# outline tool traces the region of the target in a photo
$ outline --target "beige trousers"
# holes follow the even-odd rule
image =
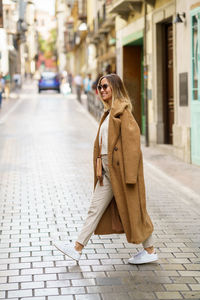
[[[96,186],[92,197],[90,206],[89,208],[87,217],[81,231],[78,236],[77,241],[79,243],[85,246],[88,242],[91,236],[94,232],[102,216],[113,197],[113,194],[110,179],[108,167],[107,155],[102,155],[103,173],[103,186],[100,186],[99,181],[98,182]],[[145,248],[153,246],[153,239],[151,234],[143,243],[143,247]]]

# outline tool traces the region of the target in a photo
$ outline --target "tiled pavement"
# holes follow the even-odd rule
[[[125,235],[93,236],[78,264],[64,256],[52,246],[52,241],[58,238],[62,240],[75,239],[86,215],[93,187],[92,162],[92,147],[96,129],[95,123],[73,96],[64,97],[53,93],[36,94],[33,86],[27,86],[20,104],[0,125],[0,212],[1,216],[0,273],[0,299],[69,300],[87,300],[166,299],[200,299],[200,210],[197,202],[193,202],[183,190],[174,185],[147,163],[145,169],[147,188],[148,207],[155,226],[155,245],[160,258],[158,263],[139,266],[128,265],[127,261],[131,253],[134,253],[142,247],[126,243]]]

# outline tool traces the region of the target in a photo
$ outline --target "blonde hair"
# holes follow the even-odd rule
[[[108,74],[101,77],[98,82],[98,85],[101,84],[102,79],[106,78],[112,91],[112,103],[111,108],[113,105],[115,100],[120,100],[118,101],[127,103],[127,107],[131,112],[132,110],[132,105],[127,91],[122,80],[121,79],[117,74],[111,73],[112,74]],[[108,104],[108,103],[103,100],[99,91],[98,92],[99,96],[104,105],[105,111],[109,110],[110,108]]]

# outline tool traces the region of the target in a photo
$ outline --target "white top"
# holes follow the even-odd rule
[[[82,85],[82,77],[80,75],[76,75],[74,78],[74,81],[76,85]]]
[[[108,133],[109,117],[109,113],[108,115],[102,124],[100,129],[99,138],[99,144],[100,146],[101,138],[102,136],[102,149],[101,154],[107,154],[108,152]]]

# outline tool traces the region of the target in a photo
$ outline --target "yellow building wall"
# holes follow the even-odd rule
[[[91,31],[92,29],[93,31],[93,22],[95,15],[96,1],[92,0],[87,0],[87,23],[89,26]]]
[[[144,15],[144,6],[143,4],[141,11],[142,12],[133,12],[129,17],[127,21],[122,19],[123,18],[117,17],[116,20],[116,31],[120,30],[126,26],[130,24],[143,17]],[[147,14],[151,13],[152,11],[160,8],[165,5],[166,5],[171,2],[174,2],[171,0],[158,0],[154,3],[156,4],[152,7],[149,5],[147,5]]]

